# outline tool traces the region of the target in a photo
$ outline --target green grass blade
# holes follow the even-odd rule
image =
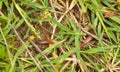
[[[23,18],[28,26],[29,28],[30,26],[30,28],[35,34],[38,38],[41,38],[37,30],[28,22],[27,18],[29,18],[25,12],[20,8],[18,4],[15,3],[15,7],[16,7],[20,14]]]
[[[106,52],[110,50],[111,49],[113,49],[117,47],[116,45],[111,45],[113,46],[108,46],[95,48],[92,48],[85,51],[83,51],[83,53],[92,54],[94,54]],[[104,51],[103,49],[104,47]]]
[[[10,69],[9,72],[13,72],[15,68],[15,64],[18,57],[19,56],[25,51],[26,47],[30,46],[28,45],[30,44],[26,42],[25,44],[18,49],[13,59],[13,64]]]

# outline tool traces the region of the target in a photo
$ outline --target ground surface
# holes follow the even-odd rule
[[[3,72],[120,72],[120,21],[120,0],[1,0],[0,3],[0,71]]]

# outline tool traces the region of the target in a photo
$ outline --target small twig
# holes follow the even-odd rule
[[[61,53],[65,54],[66,52],[61,45],[60,47],[59,45],[59,49]]]
[[[87,31],[81,26],[80,25],[81,30],[92,37],[97,40],[99,40],[98,37]]]
[[[42,26],[40,27],[43,28],[43,29],[51,34],[54,34],[51,32],[46,28]],[[60,38],[58,35],[54,35],[55,37]],[[52,39],[52,38],[51,37],[51,39]]]
[[[29,41],[40,53],[50,64],[55,71],[56,71],[55,67],[52,63],[47,57],[47,56],[43,54],[41,50],[34,42],[29,39],[28,38]]]
[[[49,11],[57,14],[65,14],[63,13],[58,11],[51,10]]]
[[[61,0],[57,0],[64,6],[65,6],[65,3]]]
[[[43,71],[40,66],[34,58],[27,47],[22,39],[17,32],[14,27],[10,24],[11,27],[13,28],[14,32],[19,39],[23,45],[25,45],[26,50],[29,55],[32,59],[40,71],[43,72]]]
[[[64,69],[69,65],[71,61],[67,61],[65,65],[64,65],[60,71],[61,72],[65,72],[62,70],[66,70]]]
[[[85,62],[86,66],[91,67],[89,68],[93,68],[95,67],[90,64],[91,63],[86,62],[86,64]]]
[[[78,59],[77,58],[77,62],[81,70],[81,72],[85,72],[82,65]]]
[[[51,39],[53,39],[53,38],[55,34],[55,32],[57,25],[54,25],[53,28]],[[54,11],[55,11],[54,7],[53,6],[52,0],[50,0],[51,7],[52,7]],[[54,16],[57,21],[57,17],[56,13],[54,13]]]
[[[65,12],[58,20],[58,22],[61,22],[62,20],[69,11],[76,5],[76,2],[77,1],[73,0],[70,6]],[[54,25],[53,28],[53,32],[51,33],[53,33],[51,37],[52,40],[55,33],[56,27],[58,26]],[[55,12],[54,14],[56,21],[57,19],[56,13]],[[53,8],[52,4],[52,0],[50,2],[50,3]],[[54,10],[55,10],[55,9],[54,8]]]

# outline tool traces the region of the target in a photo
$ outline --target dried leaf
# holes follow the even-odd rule
[[[105,18],[108,18],[113,16],[116,15],[115,12],[105,12],[104,15]]]
[[[55,42],[55,41],[51,39],[47,39],[42,41],[38,42],[41,44],[54,44]]]
[[[120,11],[109,11],[104,13],[104,17],[107,18],[114,16],[118,14],[120,14]]]
[[[88,36],[84,41],[84,42],[80,44],[80,46],[81,48],[88,44],[93,38],[94,37]]]
[[[55,44],[56,41],[51,39],[47,39],[39,42],[41,44],[48,44],[49,46],[53,46],[51,45]],[[66,54],[66,52],[61,45],[60,47],[59,45],[59,51],[64,54],[65,52]]]

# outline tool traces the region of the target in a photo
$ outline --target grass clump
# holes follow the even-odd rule
[[[118,0],[63,0],[17,0],[19,1],[13,0],[1,0],[0,3],[0,71],[3,72],[119,72],[120,70],[120,45],[119,47],[120,35],[119,31],[120,27],[119,25],[120,5],[120,1]]]

